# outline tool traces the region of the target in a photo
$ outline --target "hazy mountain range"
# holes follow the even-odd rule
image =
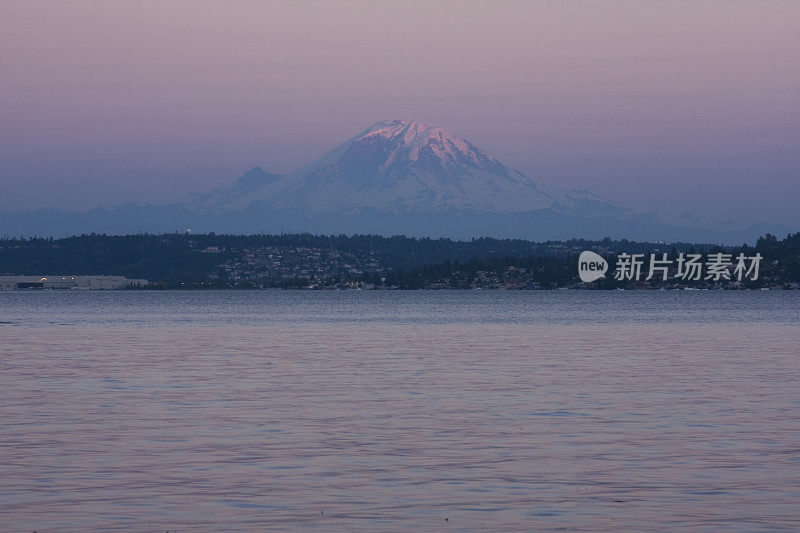
[[[536,240],[609,237],[656,241],[735,242],[750,241],[764,232],[785,233],[789,229],[779,225],[740,227],[684,213],[626,206],[585,191],[561,190],[540,185],[531,178],[502,164],[485,151],[441,128],[418,121],[395,120],[376,123],[297,172],[287,175],[269,173],[256,166],[233,183],[173,205],[130,204],[81,212],[41,210],[0,214],[0,235],[64,235],[95,232],[102,233],[174,232],[190,229],[196,232],[267,233],[287,232],[404,234],[411,236],[442,236],[465,238],[476,236],[516,237]]]

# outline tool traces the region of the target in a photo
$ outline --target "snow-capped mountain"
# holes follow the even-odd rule
[[[285,197],[280,199],[276,207],[299,207],[311,213],[334,213],[367,207],[389,213],[401,213],[410,211],[457,210],[503,213],[545,208],[553,204],[553,200],[528,177],[508,168],[469,142],[433,125],[416,121],[395,120],[377,123],[334,149],[305,169],[292,176],[293,181]]]
[[[505,166],[493,157],[464,139],[434,125],[418,121],[393,120],[376,123],[324,155],[309,166],[288,176],[269,175],[259,168],[252,169],[232,186],[220,188],[192,203],[197,207],[209,209],[243,209],[255,202],[277,209],[301,211],[308,214],[350,213],[364,209],[373,209],[383,213],[398,214],[416,211],[466,211],[478,213],[513,213],[549,209],[567,212],[601,207],[605,211],[626,209],[588,193],[551,190],[539,185],[526,175]]]
[[[783,231],[770,227],[742,228],[682,213],[626,206],[585,191],[568,191],[542,186],[526,175],[506,166],[468,141],[434,125],[418,121],[392,120],[375,123],[306,167],[290,175],[272,174],[255,167],[231,184],[191,198],[180,205],[129,205],[78,213],[44,211],[0,214],[0,227],[13,234],[59,235],[86,232],[129,233],[185,230],[246,233],[267,232],[355,233],[466,238],[479,236],[516,237],[536,240],[610,237],[643,240],[679,240],[699,242],[743,242],[766,232]]]

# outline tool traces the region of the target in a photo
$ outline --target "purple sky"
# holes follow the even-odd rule
[[[568,188],[584,188],[626,203],[675,208],[748,222],[781,222],[800,229],[800,2],[677,1],[425,2],[257,2],[1,1],[0,21],[0,210],[43,207],[84,208],[134,201],[164,202],[227,183],[255,164],[279,173],[295,170],[377,120],[414,117],[450,129],[542,183]]]

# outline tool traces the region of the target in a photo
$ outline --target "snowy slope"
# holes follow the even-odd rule
[[[225,206],[225,198],[231,197],[227,208],[242,208],[252,202],[259,202],[278,209],[298,209],[311,214],[326,214],[370,208],[389,213],[401,213],[411,211],[452,210],[503,213],[542,209],[555,206],[555,200],[527,176],[509,168],[469,142],[433,125],[417,121],[394,120],[379,122],[338,146],[304,169],[267,186],[251,190],[245,195],[216,191],[216,198],[206,198],[205,205]]]

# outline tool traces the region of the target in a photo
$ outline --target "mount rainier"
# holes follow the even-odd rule
[[[307,167],[289,175],[273,174],[255,166],[233,183],[178,204],[161,206],[134,204],[76,213],[43,210],[0,214],[1,232],[11,234],[61,235],[88,232],[123,233],[180,231],[184,230],[247,233],[266,232],[367,233],[464,238],[483,236],[526,238],[536,240],[609,237],[643,240],[730,242],[749,240],[766,231],[779,231],[783,228],[736,227],[682,213],[629,207],[584,191],[559,190],[541,185],[524,174],[506,166],[477,146],[439,127],[419,121],[393,120],[378,122],[326,153]]]

